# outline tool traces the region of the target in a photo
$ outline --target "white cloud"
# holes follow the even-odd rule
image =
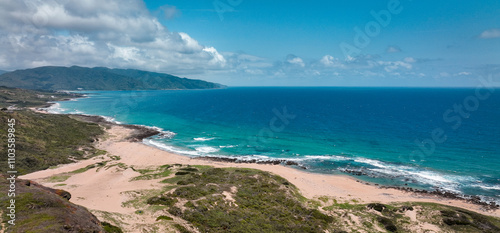
[[[454,75],[457,76],[468,76],[473,74],[470,72],[460,72]]]
[[[412,57],[407,57],[403,59],[405,60],[404,61],[408,63],[414,63],[418,61],[414,58]]]
[[[138,62],[139,53],[139,49],[135,47],[121,47],[110,44],[108,44],[108,46],[113,53],[109,55],[112,58],[121,59],[127,62]]]
[[[1,68],[10,70],[22,68],[28,68],[43,65],[58,65],[67,66],[74,65],[136,68],[178,74],[198,73],[207,70],[223,69],[226,65],[226,59],[215,48],[202,45],[185,33],[171,32],[150,14],[143,1],[139,0],[114,0],[106,1],[88,0],[84,1],[76,0],[55,0],[39,1],[25,0],[15,1],[0,1],[0,53]],[[166,13],[173,11],[171,7],[163,9]]]
[[[305,64],[301,58],[291,54],[290,53],[287,57],[286,62],[300,67],[305,67]]]
[[[404,68],[408,70],[411,70],[413,66],[410,64],[406,62],[400,61],[378,61],[378,64],[384,66],[384,70],[390,73],[399,69]]]
[[[217,51],[214,47],[210,47],[208,48],[204,48],[203,50],[212,56],[212,59],[209,61],[213,64],[218,64],[223,67],[225,66],[226,62],[225,58],[220,54]]]
[[[183,49],[182,50],[188,53],[190,53],[202,49],[200,50],[204,50],[203,46],[199,45],[197,41],[192,38],[187,34],[182,32],[179,33],[183,43],[182,44]],[[214,48],[210,48],[209,50],[215,50]]]
[[[344,68],[345,66],[340,59],[334,57],[330,55],[326,55],[321,58],[320,63],[324,65],[326,67],[333,67]]]
[[[244,69],[244,72],[249,74],[256,75],[261,75],[265,74],[263,70],[259,69]]]
[[[484,39],[500,38],[500,29],[494,28],[496,29],[491,29],[483,31],[479,36],[479,38]]]

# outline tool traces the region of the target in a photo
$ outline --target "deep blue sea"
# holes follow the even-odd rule
[[[262,160],[281,158],[297,162],[311,172],[331,174],[363,175],[355,177],[363,180],[388,185],[409,186],[428,190],[439,189],[470,195],[480,195],[485,199],[500,202],[500,89],[383,88],[309,87],[235,87],[226,89],[208,90],[116,91],[87,91],[88,97],[71,101],[59,102],[51,107],[49,111],[61,113],[80,113],[105,116],[112,120],[127,124],[136,124],[160,128],[166,134],[143,140],[144,143],[169,151],[189,156],[237,157],[243,160],[255,159]]]

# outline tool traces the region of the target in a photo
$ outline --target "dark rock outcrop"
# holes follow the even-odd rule
[[[15,225],[6,224],[5,232],[75,232],[95,233],[106,232],[98,219],[84,207],[72,203],[68,201],[71,197],[70,193],[63,190],[49,188],[28,180],[16,179],[16,195],[13,199],[15,200]],[[0,195],[0,208],[6,210],[11,198],[6,195]],[[0,175],[0,190],[9,190],[9,182],[4,176]],[[9,220],[6,214],[2,214],[3,221]]]
[[[35,182],[28,180],[21,180],[19,183],[22,185],[36,187],[40,189],[44,190],[57,195],[69,201],[71,198],[71,194],[68,192],[64,190],[58,189],[54,189],[47,187],[41,185]]]

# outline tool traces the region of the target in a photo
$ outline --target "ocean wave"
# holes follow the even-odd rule
[[[206,154],[211,153],[217,152],[221,149],[217,148],[208,146],[201,146],[203,147],[199,147],[195,148],[195,150],[201,153],[208,153]]]
[[[194,156],[198,156],[201,154],[197,151],[191,151],[185,150],[168,145],[163,143],[157,142],[151,139],[144,139],[143,142],[144,144],[152,146],[157,148],[163,150],[179,154],[186,155]]]
[[[301,157],[275,157],[263,155],[255,155],[233,156],[216,154],[222,147],[199,146],[193,151],[178,148],[148,139],[143,141],[146,144],[171,152],[185,155],[232,159],[236,162],[254,162],[259,163],[276,162],[285,164],[287,161],[294,162],[302,167],[307,166],[308,162],[319,161],[330,161],[339,162],[337,170],[343,172],[348,172],[349,169],[354,170],[359,170],[364,175],[376,178],[381,178],[396,179],[405,182],[409,182],[455,193],[462,194],[461,188],[472,187],[487,190],[500,190],[500,185],[494,185],[478,184],[478,179],[470,176],[465,176],[446,174],[442,172],[404,165],[395,164],[378,160],[359,157],[350,157],[339,155],[308,155]],[[359,164],[353,167],[353,162]]]
[[[63,113],[68,110],[64,108],[63,109],[60,103],[55,102],[48,102],[53,105],[46,108],[42,108],[42,110],[46,111],[53,114],[63,114]]]
[[[166,151],[175,153],[183,155],[196,156],[208,156],[212,153],[218,152],[221,149],[217,148],[208,146],[201,146],[194,149],[196,150],[190,150],[177,147],[160,142],[156,141],[152,139],[144,139],[143,142],[144,144],[152,146]]]
[[[220,158],[231,159],[235,159],[236,162],[251,162],[249,161],[258,162],[264,162],[275,161],[286,160],[283,158],[275,158],[267,156],[261,155],[253,155],[237,156],[221,155],[207,154],[209,155],[204,155],[204,157]]]
[[[193,138],[193,140],[198,141],[210,141],[216,139],[212,137],[213,138],[200,137],[196,137],[198,138]]]
[[[474,187],[480,188],[486,190],[500,190],[500,185],[494,185],[478,184],[473,184],[469,186]]]
[[[382,168],[388,168],[387,164],[381,161],[377,160],[370,159],[366,158],[359,157],[352,160],[355,162],[367,164],[377,167]]]
[[[116,124],[123,124],[122,122],[118,121],[113,117],[105,116],[101,116],[105,121]],[[86,115],[88,114],[83,114]]]
[[[353,159],[348,157],[336,155],[306,155],[305,157],[304,155],[304,160],[322,160],[339,161],[347,161]]]
[[[361,168],[367,174],[373,177],[388,178],[400,178],[401,180],[408,181],[419,184],[428,185],[432,187],[441,189],[457,193],[462,193],[461,189],[469,184],[478,182],[478,179],[470,176],[451,175],[436,171],[428,170],[424,168],[410,167],[412,166],[393,164],[371,159],[358,158],[353,160],[355,161],[373,166],[376,168],[365,167]]]
[[[156,138],[161,139],[170,139],[174,138],[177,134],[177,133],[171,131],[165,130],[162,128],[156,126],[152,126],[140,125],[139,126],[154,130],[159,132],[159,135],[156,136]]]
[[[452,175],[446,174],[436,171],[427,170],[424,168],[420,168],[404,165],[395,164],[373,159],[361,157],[350,157],[338,155],[309,155],[302,158],[292,159],[288,160],[306,162],[313,160],[321,160],[339,162],[337,170],[344,172],[355,171],[360,173],[357,174],[362,174],[377,178],[398,178],[404,181],[409,181],[434,187],[438,187],[446,190],[458,192],[465,183],[475,182],[477,179],[467,176]]]
[[[469,184],[477,182],[479,179],[469,176],[464,176],[447,174],[445,173],[412,166],[392,163],[369,158],[359,157],[360,156],[351,157],[340,155],[306,155],[306,156],[295,158],[282,158],[284,159],[301,163],[302,165],[316,161],[334,161],[337,167],[336,170],[341,172],[367,176],[385,179],[396,179],[402,182],[409,182],[441,189],[457,193],[461,193],[461,189]],[[485,188],[495,189],[500,187],[491,186]]]
[[[169,131],[162,130],[158,132],[160,132],[160,133],[157,137],[160,139],[170,139],[174,138],[177,134],[177,133]]]

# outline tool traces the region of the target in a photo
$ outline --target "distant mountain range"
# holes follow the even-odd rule
[[[4,73],[7,73],[9,71],[0,70],[0,75]]]
[[[111,69],[103,67],[89,68],[76,66],[68,67],[63,67],[48,66],[30,69],[20,70],[4,73],[0,75],[0,86],[14,87],[26,89],[51,90],[152,90],[175,89],[210,89],[223,88],[223,85],[200,80],[189,79],[161,73],[150,72],[132,69]]]

